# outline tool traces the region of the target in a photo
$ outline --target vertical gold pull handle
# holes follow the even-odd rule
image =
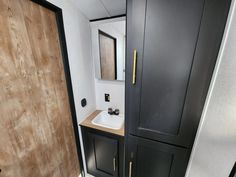
[[[129,162],[129,177],[132,177],[132,162]]]
[[[136,67],[137,63],[137,51],[135,48],[134,51],[133,56],[134,54],[133,59],[133,71],[132,84],[135,85],[136,83],[136,73],[137,65]]]
[[[113,168],[115,172],[116,170],[116,158],[114,156],[113,161]]]

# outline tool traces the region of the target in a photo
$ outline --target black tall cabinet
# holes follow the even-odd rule
[[[232,0],[127,0],[127,45],[126,68],[126,146],[126,177],[184,177],[191,150],[204,104],[212,74],[217,57],[223,34],[231,1]]]

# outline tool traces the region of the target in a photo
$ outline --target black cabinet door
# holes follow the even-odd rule
[[[92,170],[94,170],[98,173],[101,173],[102,176],[107,177],[105,176],[109,177],[113,176],[116,177],[117,175],[116,163],[117,159],[118,151],[117,146],[118,148],[118,141],[115,139],[113,139],[106,137],[90,133],[89,134],[89,138],[91,145],[92,149],[93,147],[94,158],[95,168]]]
[[[161,143],[132,136],[128,136],[128,146],[126,165],[129,168],[126,168],[126,175],[124,176],[131,177],[184,177],[185,172],[187,165],[189,153],[187,149],[173,146],[166,144]]]
[[[123,164],[124,158],[124,138],[120,136],[90,128],[84,127],[82,127],[82,132],[84,145],[84,149],[86,161],[87,169],[88,173],[94,176],[99,177],[123,177],[123,172],[124,174],[123,168],[124,162]]]
[[[127,15],[127,50],[126,73],[126,125],[128,133],[139,136],[187,147],[191,147],[198,124],[217,56],[223,33],[228,11],[230,4],[230,0],[221,1],[215,0],[167,0],[128,0]],[[134,66],[134,51],[137,51],[137,59],[136,66]],[[133,80],[135,72],[132,71],[136,68],[136,79]]]
[[[87,133],[86,142],[85,148],[86,155],[87,167],[88,173],[89,173],[97,177],[118,177],[118,140],[116,139],[104,136],[90,132],[85,132]]]

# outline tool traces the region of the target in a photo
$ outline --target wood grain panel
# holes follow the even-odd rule
[[[0,104],[0,163],[0,177],[77,177],[80,173],[79,165],[73,129],[65,76],[61,51],[55,13],[39,5],[28,0],[1,0],[0,3]]]
[[[101,79],[106,80],[116,80],[116,39],[100,31],[99,32],[99,38],[100,54],[101,72]]]

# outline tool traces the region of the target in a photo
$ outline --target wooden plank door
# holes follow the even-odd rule
[[[27,0],[0,0],[0,89],[0,177],[78,177],[80,170],[76,147],[75,138],[72,121],[72,116],[69,98],[69,93],[67,88],[69,81],[66,82],[66,75],[64,69],[63,61],[65,62],[61,48],[56,15],[54,12],[34,2]]]

